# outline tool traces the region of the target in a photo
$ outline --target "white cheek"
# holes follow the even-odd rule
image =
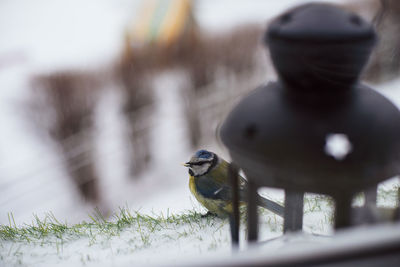
[[[193,165],[192,170],[195,175],[201,175],[207,172],[209,168],[212,165],[210,164],[204,164],[202,165],[194,166]]]

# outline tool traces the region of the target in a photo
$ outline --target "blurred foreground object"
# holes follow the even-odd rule
[[[248,180],[248,236],[249,241],[256,241],[258,237],[257,189],[262,186],[276,187],[285,189],[285,201],[284,232],[302,230],[303,210],[303,193],[308,192],[331,195],[335,201],[335,229],[351,226],[353,214],[351,203],[356,193],[375,188],[377,184],[398,174],[400,169],[400,112],[390,101],[373,90],[358,82],[359,77],[369,57],[375,42],[375,34],[372,26],[355,14],[330,5],[320,4],[306,4],[285,12],[271,23],[266,33],[265,40],[270,50],[272,60],[279,77],[278,81],[258,88],[241,101],[230,113],[221,128],[221,139],[229,149],[234,164],[243,170]],[[363,211],[368,212],[369,206]]]

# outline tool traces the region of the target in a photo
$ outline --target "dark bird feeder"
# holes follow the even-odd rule
[[[351,201],[355,194],[377,186],[377,184],[398,174],[400,162],[400,112],[388,99],[359,82],[359,77],[368,60],[376,40],[373,27],[355,14],[331,5],[321,4],[306,4],[288,11],[275,19],[270,25],[265,36],[265,42],[270,50],[272,61],[277,71],[279,79],[253,91],[232,110],[221,127],[221,139],[228,148],[234,165],[243,170],[249,182],[248,199],[248,241],[257,241],[258,229],[258,218],[256,201],[257,189],[262,186],[281,188],[285,190],[285,202],[284,231],[301,230],[303,217],[303,193],[308,192],[331,195],[335,201],[335,229],[351,226]],[[237,242],[238,221],[237,216],[232,219],[232,238]],[[236,175],[233,170],[231,176],[237,189]]]

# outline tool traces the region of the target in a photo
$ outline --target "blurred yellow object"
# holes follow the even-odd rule
[[[138,46],[150,43],[155,43],[161,45],[170,45],[179,39],[185,33],[185,29],[191,26],[194,21],[192,11],[193,6],[191,0],[145,0],[139,10],[138,15],[135,19],[132,26],[128,29],[127,36],[127,40],[131,47],[132,46],[139,45]]]

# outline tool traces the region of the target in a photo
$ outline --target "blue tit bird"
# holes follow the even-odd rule
[[[231,194],[232,190],[228,176],[228,171],[229,163],[212,152],[205,150],[199,150],[191,157],[190,161],[186,162],[184,166],[189,168],[189,187],[191,192],[195,197],[208,211],[207,215],[213,214],[219,217],[227,217],[232,211],[232,205]],[[284,207],[259,195],[258,201],[258,205],[273,212],[282,217],[284,212]],[[239,197],[240,205],[246,204],[247,192],[247,180],[241,176],[239,176]]]

